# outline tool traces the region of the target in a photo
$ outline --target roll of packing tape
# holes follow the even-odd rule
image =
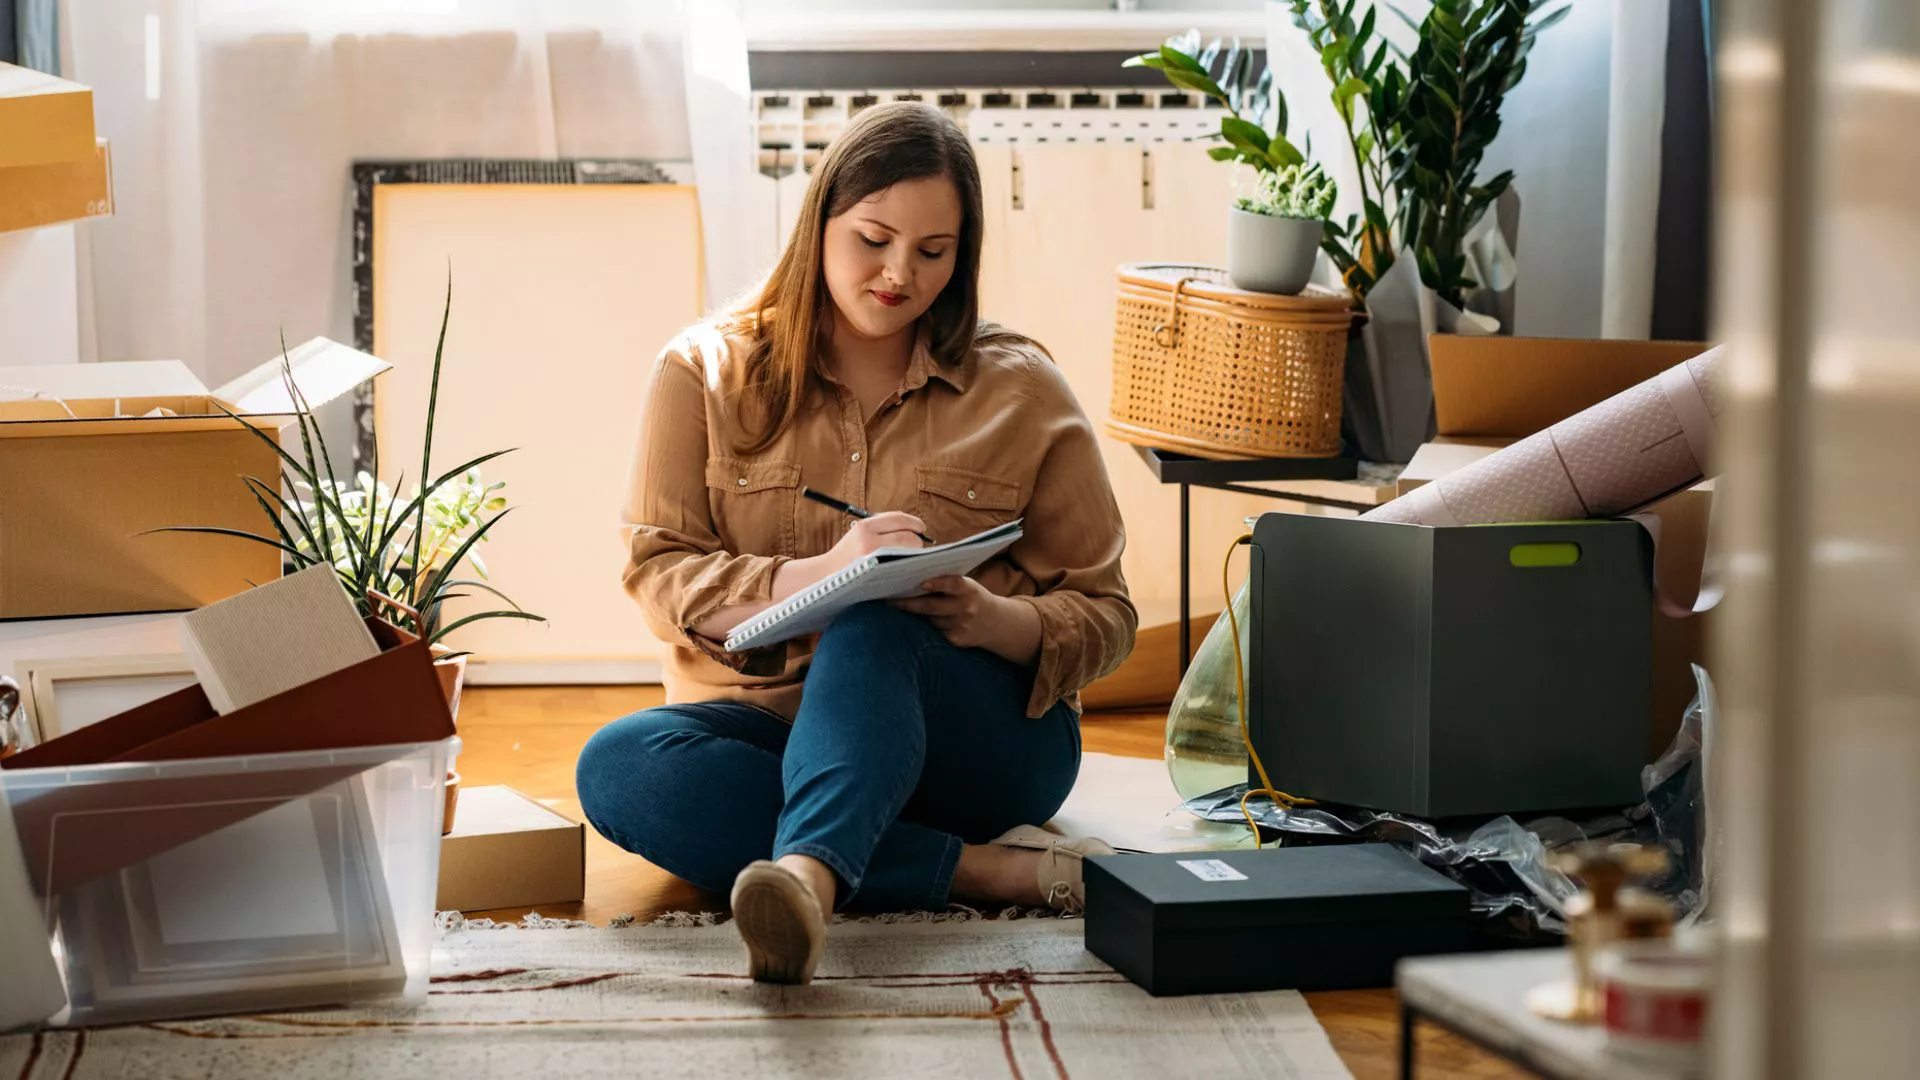
[[[1710,993],[1711,959],[1705,951],[1670,940],[1624,941],[1603,951],[1596,965],[1609,1052],[1672,1068],[1690,1069],[1699,1067]]]

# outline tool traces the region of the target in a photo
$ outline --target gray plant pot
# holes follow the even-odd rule
[[[1307,284],[1313,270],[1323,232],[1322,222],[1316,219],[1299,219],[1263,215],[1231,207],[1227,242],[1227,267],[1229,278],[1236,287],[1251,291],[1280,294],[1298,294]]]

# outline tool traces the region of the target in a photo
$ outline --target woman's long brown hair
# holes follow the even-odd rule
[[[831,317],[831,303],[822,270],[824,226],[869,196],[904,181],[945,175],[957,190],[963,211],[952,276],[920,321],[929,333],[931,354],[942,366],[962,363],[981,336],[1000,337],[1004,331],[979,325],[978,282],[983,223],[981,186],[977,164],[965,134],[940,110],[922,103],[896,102],[871,107],[859,114],[825,152],[816,167],[788,245],[763,286],[739,305],[727,320],[728,328],[752,334],[742,387],[741,420],[752,441],[742,449],[749,454],[763,452],[793,424],[819,371],[820,344]]]

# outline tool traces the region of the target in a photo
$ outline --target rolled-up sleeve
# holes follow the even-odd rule
[[[705,368],[698,348],[683,339],[658,355],[647,378],[640,431],[622,518],[630,549],[623,579],[627,592],[636,600],[651,631],[667,643],[692,649],[745,675],[776,675],[784,668],[786,649],[783,645],[733,654],[695,632],[695,627],[724,607],[771,601],[774,575],[785,558],[724,552],[714,524],[705,478],[709,451]]]
[[[1042,640],[1027,712],[1038,718],[1055,704],[1114,670],[1132,651],[1138,620],[1120,567],[1125,545],[1124,527],[1092,426],[1076,402],[1063,377],[1049,360],[1034,364],[1031,405],[1046,448],[1025,512],[1024,536],[1009,552],[1009,558],[1035,582],[1036,595],[1017,597],[1035,608],[1041,620]]]

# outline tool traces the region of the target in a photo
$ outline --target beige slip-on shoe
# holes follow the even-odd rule
[[[731,893],[731,910],[749,956],[749,974],[755,981],[791,985],[809,984],[824,948],[826,929],[817,898],[801,878],[772,862],[763,860],[751,863],[737,877]]]
[[[1083,860],[1086,856],[1116,854],[1115,849],[1103,840],[1090,837],[1078,838],[1059,835],[1036,826],[1022,825],[990,842],[994,845],[1041,851],[1038,873],[1039,889],[1049,907],[1067,914],[1082,914],[1086,908],[1083,878]]]

